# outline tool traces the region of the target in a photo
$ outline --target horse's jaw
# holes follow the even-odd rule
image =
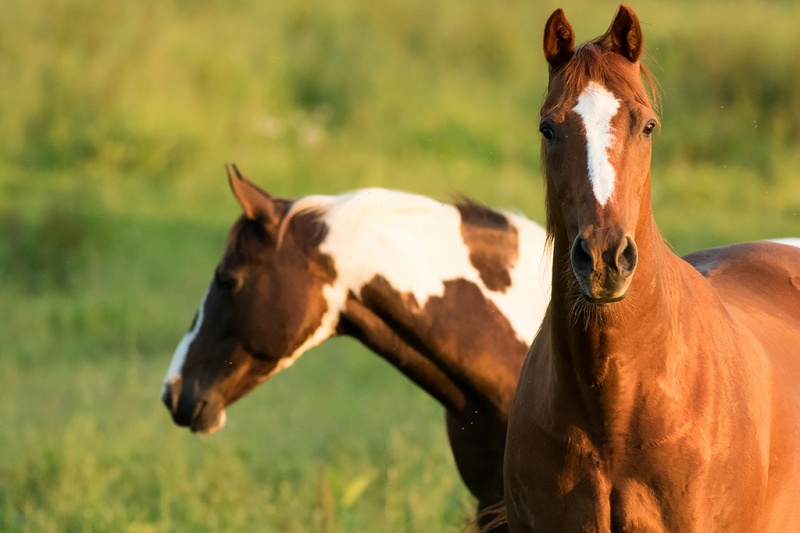
[[[208,416],[205,412],[205,405],[192,420],[189,427],[192,433],[205,434],[211,434],[223,428],[225,425],[227,417],[225,407]]]

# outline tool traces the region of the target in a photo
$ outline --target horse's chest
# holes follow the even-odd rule
[[[698,526],[691,520],[685,520],[684,512],[689,509],[675,509],[666,504],[654,488],[634,479],[629,479],[613,482],[601,473],[597,471],[587,476],[586,486],[579,488],[565,499],[562,518],[555,520],[565,526],[561,531],[603,533],[661,533],[679,531],[688,533],[711,531]]]
[[[565,522],[574,522],[574,526],[562,531],[588,531],[601,533],[656,533],[679,531],[688,533],[712,531],[711,522],[704,519],[698,511],[699,485],[693,477],[701,467],[697,457],[684,457],[680,460],[669,461],[661,454],[648,455],[648,460],[643,461],[641,457],[621,456],[612,459],[598,450],[585,447],[566,454],[565,468],[557,478],[559,486],[565,487],[564,480],[577,481],[562,499]]]
[[[615,485],[610,494],[609,501],[611,528],[612,532],[643,532],[651,533],[668,531],[663,518],[664,510],[656,495],[651,488],[635,480],[625,480]]]

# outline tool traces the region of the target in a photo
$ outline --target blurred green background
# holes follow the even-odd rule
[[[299,363],[231,408],[226,429],[204,438],[173,426],[157,395],[173,350],[189,324],[239,210],[227,187],[222,164],[231,161],[273,194],[292,197],[372,186],[405,189],[445,199],[457,192],[543,221],[537,118],[547,72],[539,47],[544,23],[558,2],[464,0],[202,1],[0,0],[0,465],[0,531],[137,532],[206,531],[462,531],[470,522],[473,503],[455,473],[444,433],[442,409],[384,363],[350,340],[335,340],[311,352]],[[653,204],[662,232],[678,252],[749,239],[800,235],[800,4],[779,2],[640,2],[633,5],[643,24],[649,66],[661,83],[663,127],[654,137]],[[605,31],[618,4],[585,0],[563,4],[581,42]]]

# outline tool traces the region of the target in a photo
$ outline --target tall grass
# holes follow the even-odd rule
[[[444,198],[456,191],[543,220],[537,116],[547,78],[539,47],[544,21],[557,4],[508,0],[500,3],[405,0],[318,2],[295,0],[281,2],[34,0],[4,3],[0,25],[0,345],[0,531],[461,531],[472,515],[472,503],[453,468],[438,406],[353,342],[337,341],[316,351],[232,408],[229,427],[212,437],[197,437],[173,427],[157,395],[172,350],[191,319],[238,207],[228,193],[221,164],[232,160],[275,195],[334,193],[361,186],[388,186]],[[634,6],[643,23],[650,65],[663,89],[663,128],[654,138],[653,203],[661,230],[679,252],[731,241],[800,234],[800,56],[800,7],[788,2],[719,2],[642,3]],[[610,21],[617,4],[581,2],[565,7],[581,41],[601,33]]]

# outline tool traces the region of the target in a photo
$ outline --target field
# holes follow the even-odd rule
[[[473,502],[457,477],[446,441],[441,407],[381,361],[348,338],[328,342],[230,409],[225,430],[203,438],[173,426],[157,395],[172,352],[191,320],[239,208],[227,189],[223,164],[234,160],[246,175],[276,195],[291,197],[374,185],[408,190],[446,199],[457,193],[543,221],[537,114],[547,77],[540,42],[545,19],[559,3],[510,0],[504,2],[392,0],[386,2],[286,0],[282,2],[199,0],[108,2],[93,0],[0,1],[0,281],[0,532],[170,532],[174,531],[361,532],[469,531]],[[660,230],[678,252],[744,240],[800,235],[800,4],[786,1],[641,2],[633,5],[643,23],[648,65],[662,85],[662,128],[654,136],[653,203]],[[616,9],[615,3],[578,1],[564,7],[581,41],[604,32]]]

